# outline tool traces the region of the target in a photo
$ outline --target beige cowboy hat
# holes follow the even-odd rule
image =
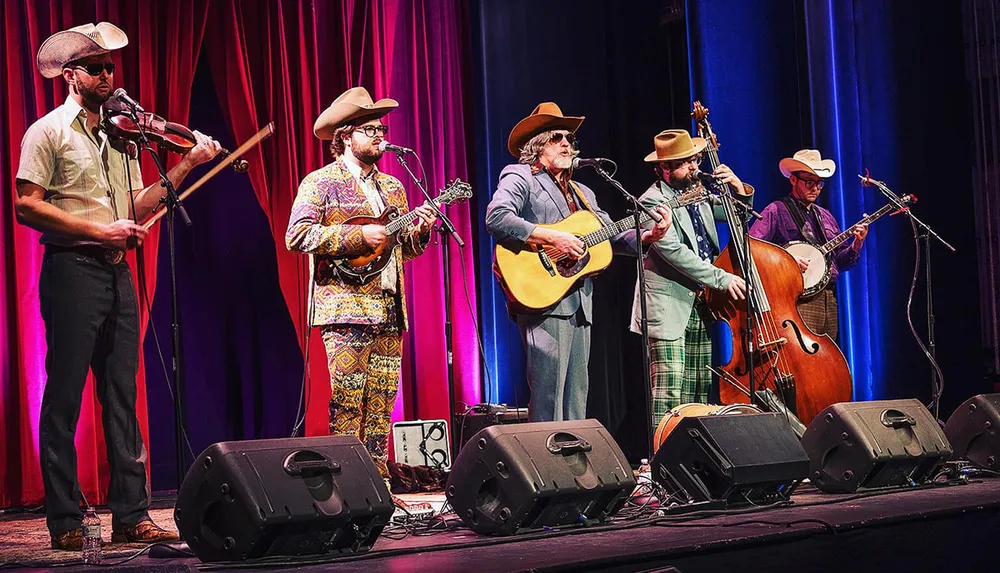
[[[819,151],[811,149],[804,149],[795,153],[792,158],[784,158],[779,163],[779,169],[783,176],[787,178],[792,174],[796,172],[807,172],[822,178],[828,178],[832,176],[836,169],[836,165],[834,161],[830,159],[822,159]]]
[[[550,102],[545,102],[538,105],[529,116],[519,121],[511,131],[508,141],[508,150],[514,157],[519,158],[521,154],[521,149],[532,137],[548,130],[563,129],[575,133],[585,118],[583,117],[564,116],[557,104]]]
[[[384,98],[374,102],[368,91],[363,87],[352,87],[342,94],[319,116],[314,125],[314,134],[321,140],[331,140],[336,129],[347,122],[362,118],[372,119],[384,116],[399,105],[397,101],[389,98]]]
[[[686,130],[678,129],[663,130],[654,137],[654,150],[644,158],[645,162],[655,163],[688,158],[702,151],[707,145],[706,140],[700,137],[692,137]]]
[[[101,22],[95,25],[90,23],[55,33],[44,41],[39,49],[36,59],[37,66],[43,77],[52,79],[60,75],[66,64],[89,56],[103,54],[122,48],[128,44],[128,37],[121,29],[107,22]]]

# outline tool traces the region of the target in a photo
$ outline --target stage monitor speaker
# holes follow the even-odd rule
[[[597,524],[615,514],[623,505],[636,485],[631,468],[622,451],[606,429],[597,420],[563,421],[490,426],[478,432],[458,454],[446,486],[446,497],[462,521],[475,532],[508,535],[556,527]]]
[[[981,394],[969,399],[954,411],[943,429],[953,449],[953,459],[966,459],[981,467],[996,471],[1000,454],[1000,436],[997,432],[1000,427],[1000,394]]]
[[[394,510],[389,491],[365,447],[356,437],[324,436],[215,443],[202,452],[188,471],[178,493],[174,516],[180,535],[199,559],[206,562],[255,560],[260,558],[351,555],[369,550],[389,520]]]
[[[674,502],[685,503],[724,501],[728,507],[764,504],[785,500],[808,472],[808,458],[785,417],[777,413],[696,416],[684,417],[663,441],[651,463],[652,479],[666,489]]]
[[[951,456],[952,449],[944,433],[932,414],[917,399],[907,399],[833,404],[820,412],[810,424],[802,439],[802,444],[810,458],[810,481],[823,492],[843,492],[922,484],[931,479],[939,466]]]

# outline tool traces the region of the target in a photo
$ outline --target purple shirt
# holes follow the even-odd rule
[[[761,212],[762,219],[755,221],[750,230],[750,235],[779,245],[783,245],[792,241],[800,241],[805,240],[794,219],[783,202],[779,200],[771,203]],[[861,256],[851,247],[852,241],[849,240],[831,253],[831,285],[835,284],[840,272],[848,269],[857,263]],[[815,209],[819,215],[827,242],[841,233],[839,225],[830,211],[814,203],[809,209]],[[820,236],[815,227],[813,218],[806,209],[805,221],[819,241]]]

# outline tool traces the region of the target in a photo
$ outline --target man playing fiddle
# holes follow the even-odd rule
[[[136,293],[123,252],[140,244],[146,232],[137,222],[147,218],[166,194],[159,183],[143,187],[138,160],[112,148],[102,127],[103,107],[113,92],[115,66],[109,53],[128,44],[126,33],[108,22],[84,25],[54,34],[43,43],[37,55],[38,70],[46,78],[62,77],[70,91],[64,103],[32,124],[23,137],[17,180],[16,216],[20,223],[40,231],[45,250],[39,280],[40,311],[46,327],[46,381],[40,413],[39,442],[47,521],[53,549],[80,550],[82,546],[82,516],[74,440],[88,369],[93,371],[103,419],[110,471],[108,503],[112,513],[112,541],[150,543],[176,540],[178,535],[156,526],[148,516],[147,454],[136,415],[139,326]],[[221,147],[213,140],[195,131],[197,143],[167,175],[177,187],[193,167],[214,158]]]

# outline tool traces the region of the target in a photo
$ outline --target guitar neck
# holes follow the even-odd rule
[[[629,216],[602,228],[579,238],[589,247],[592,247],[603,242],[611,239],[621,233],[634,227],[634,216]],[[676,198],[672,198],[661,204],[671,209],[681,206],[681,202]],[[651,220],[650,215],[643,210],[640,214],[640,224],[643,224]]]
[[[853,235],[853,225],[819,248],[822,254],[826,255],[842,245],[849,238]],[[891,204],[887,204],[874,213],[863,218],[856,224],[869,224],[888,213],[895,207]]]

